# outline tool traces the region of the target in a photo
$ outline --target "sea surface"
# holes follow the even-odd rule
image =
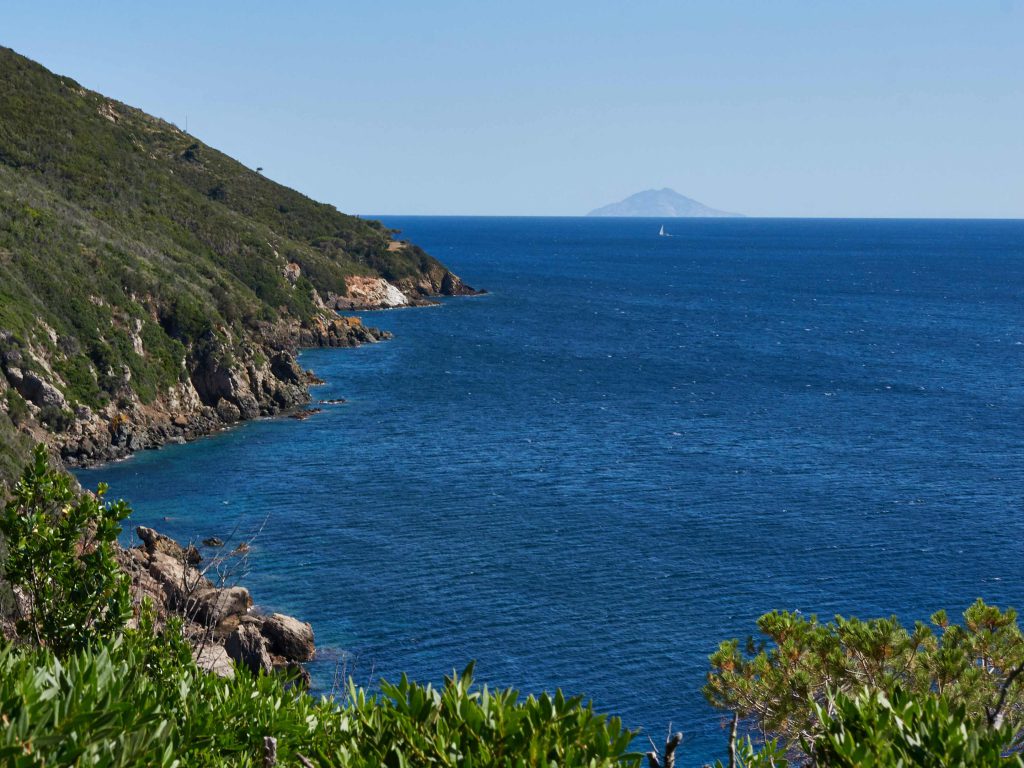
[[[315,399],[348,398],[307,420],[261,420],[186,446],[171,447],[78,475],[90,487],[103,480],[134,505],[133,523],[151,525],[179,539],[255,537],[244,582],[265,611],[282,611],[312,622],[320,651],[311,668],[317,688],[328,692],[347,673],[364,684],[401,675],[432,682],[475,659],[478,680],[531,693],[562,687],[660,740],[669,724],[684,731],[683,765],[725,755],[724,719],[701,696],[708,656],[722,639],[750,635],[760,614],[774,609],[924,619],[941,606],[957,614],[976,598],[1024,608],[1024,221],[672,220],[384,217],[488,296],[447,300],[439,307],[362,314],[366,322],[395,332],[394,340],[356,350],[308,350],[300,360],[326,380]],[[656,236],[663,222],[673,237]]]

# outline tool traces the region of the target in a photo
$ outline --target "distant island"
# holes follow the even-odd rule
[[[714,209],[683,195],[669,188],[658,190],[652,189],[636,193],[619,202],[603,206],[589,212],[588,216],[597,217],[741,217],[742,214],[730,213]]]

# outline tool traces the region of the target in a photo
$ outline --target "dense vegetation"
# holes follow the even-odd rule
[[[962,625],[952,624],[944,610],[934,614],[929,625],[919,621],[910,631],[895,618],[865,621],[837,617],[834,623],[821,624],[816,617],[776,611],[760,617],[761,642],[748,641],[745,653],[737,640],[724,642],[712,656],[705,694],[713,705],[742,717],[759,733],[771,735],[803,755],[812,754],[823,765],[897,765],[896,755],[916,749],[929,757],[904,757],[904,765],[997,765],[1003,752],[1019,752],[1024,745],[1024,642],[1015,610],[1002,611],[979,600],[965,610]]]
[[[379,275],[413,284],[427,276],[437,283],[444,267],[415,246],[389,251],[390,232],[378,222],[345,215],[262,176],[165,122],[86,89],[5,48],[0,48],[0,357],[0,361],[42,373],[66,395],[68,408],[39,417],[52,430],[60,430],[77,404],[97,409],[128,393],[146,403],[188,375],[189,359],[214,343],[239,349],[255,334],[266,333],[281,319],[307,323],[317,312],[317,298],[346,292],[345,277],[354,274]],[[0,409],[14,422],[27,417],[26,403],[0,380]],[[284,274],[289,263],[299,266],[299,276]],[[0,474],[6,467],[5,456],[0,456]]]

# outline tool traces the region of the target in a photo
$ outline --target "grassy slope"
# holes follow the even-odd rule
[[[283,317],[307,321],[316,314],[313,291],[344,293],[347,274],[380,274],[393,280],[443,272],[443,266],[416,247],[389,253],[390,232],[379,223],[345,215],[268,179],[166,123],[82,87],[5,48],[0,48],[0,333],[0,351],[32,349],[50,361],[69,402],[99,407],[115,397],[129,370],[131,388],[145,403],[188,373],[186,359],[196,342],[212,332],[238,341]],[[303,275],[293,287],[282,271],[287,262],[299,263]],[[18,366],[36,367],[30,356],[22,355]]]

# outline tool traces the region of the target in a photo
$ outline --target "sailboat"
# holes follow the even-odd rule
[[[664,226],[665,225],[662,225],[658,234],[663,237],[671,237],[671,235],[666,232]]]

